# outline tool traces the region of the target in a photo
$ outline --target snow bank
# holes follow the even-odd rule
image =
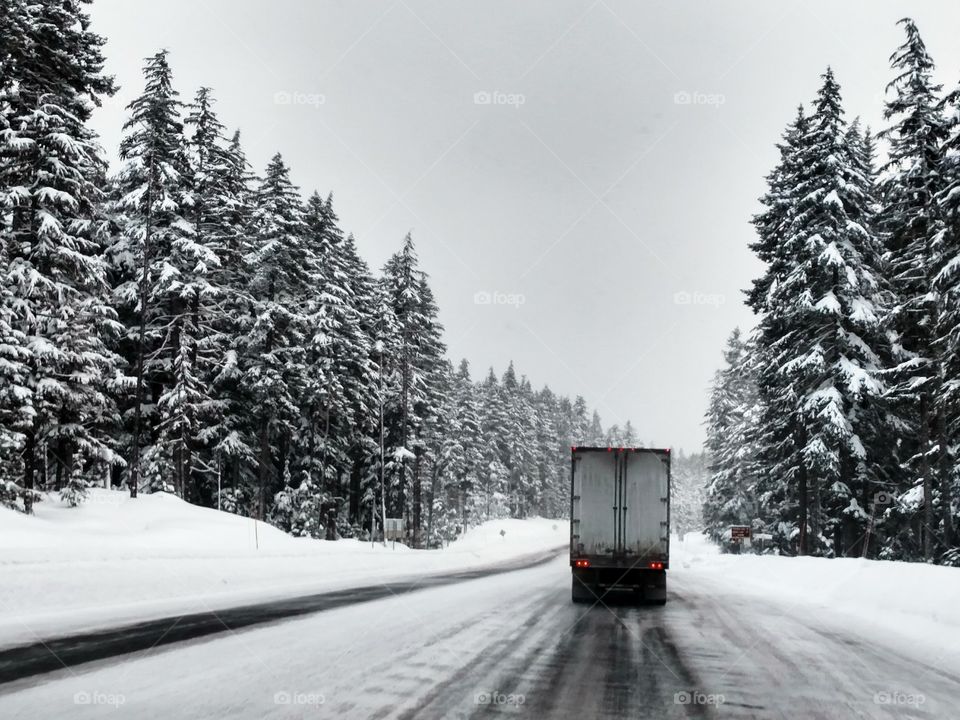
[[[211,610],[251,602],[493,564],[562,547],[568,543],[567,522],[542,519],[492,521],[473,529],[443,550],[413,550],[401,544],[374,545],[353,540],[331,542],[293,537],[262,522],[188,504],[168,494],[144,495],[132,501],[126,493],[95,489],[80,508],[68,508],[53,495],[36,506],[33,518],[0,507],[0,646],[28,642],[63,633],[170,615]]]
[[[718,548],[698,533],[689,533],[683,542],[675,540],[671,548],[673,572],[732,596],[746,594],[785,604],[793,614],[809,613],[819,618],[832,615],[846,627],[855,628],[878,641],[901,648],[923,648],[928,659],[931,652],[941,657],[959,652],[954,639],[960,636],[960,569],[916,563],[845,558],[828,559],[820,558],[720,554]]]

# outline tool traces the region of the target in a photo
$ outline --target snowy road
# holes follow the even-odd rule
[[[841,618],[807,613],[799,606],[737,594],[735,581],[720,581],[682,570],[671,573],[670,602],[664,607],[587,607],[569,603],[569,568],[563,558],[538,567],[386,597],[273,624],[162,647],[0,686],[0,717],[141,718],[446,718],[507,716],[537,718],[947,718],[955,715],[960,693],[960,672],[938,667],[937,658],[906,657],[871,637],[847,630]]]

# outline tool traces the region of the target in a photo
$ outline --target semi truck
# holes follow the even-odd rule
[[[620,447],[571,447],[571,516],[570,558],[573,602],[609,602],[615,598],[661,604],[667,602],[666,573],[669,566],[670,508],[670,449]]]

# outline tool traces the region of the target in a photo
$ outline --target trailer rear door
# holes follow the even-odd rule
[[[623,453],[622,461],[625,465],[623,473],[624,480],[622,509],[623,515],[621,534],[622,548],[628,558],[647,558],[664,561],[668,560],[669,526],[669,455],[661,452],[632,451]]]
[[[596,556],[612,555],[617,546],[618,526],[617,470],[618,466],[617,452],[594,452],[574,453],[574,465],[572,489],[572,545],[571,550],[573,554]]]

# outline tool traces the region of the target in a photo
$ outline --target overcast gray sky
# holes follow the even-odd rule
[[[361,252],[376,270],[411,231],[436,294],[451,358],[467,357],[477,377],[493,365],[500,374],[510,360],[539,387],[545,383],[562,394],[583,394],[607,424],[633,419],[643,441],[693,450],[700,446],[707,387],[730,329],[753,324],[740,294],[760,268],[747,247],[753,236],[749,222],[776,156],[774,144],[799,103],[812,99],[824,68],[831,63],[843,88],[847,113],[880,127],[888,57],[903,37],[895,22],[905,14],[915,18],[948,88],[960,80],[960,2],[705,0],[694,2],[567,1],[331,0],[95,0],[92,11],[96,31],[106,36],[108,65],[122,89],[93,119],[108,154],[115,155],[126,104],[142,90],[142,57],[168,47],[177,87],[187,101],[199,85],[213,86],[224,124],[241,128],[248,157],[259,171],[277,150],[284,155],[301,190],[332,191],[344,229],[356,235]]]

